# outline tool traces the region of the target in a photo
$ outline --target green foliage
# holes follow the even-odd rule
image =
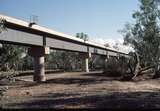
[[[5,24],[6,22],[4,19],[0,18],[0,33],[5,30],[6,30]]]
[[[19,70],[33,70],[34,66],[33,67],[34,64],[33,57],[32,57],[27,54],[23,59],[22,57],[21,65],[19,66]]]
[[[16,70],[18,67],[18,63],[19,65],[22,61],[22,55],[25,51],[25,48],[24,47],[20,47],[15,45],[7,44],[2,44],[2,48],[0,48],[0,70],[6,71],[13,70],[11,69]]]
[[[76,37],[84,40],[84,41],[88,41],[89,38],[88,35],[82,32],[80,33],[76,33]]]
[[[62,69],[66,71],[71,71],[79,69],[79,65],[77,65],[81,63],[80,62],[79,54],[76,52],[60,51],[55,51],[55,50],[51,52],[46,58],[46,66],[44,66],[48,69]]]
[[[123,29],[124,39],[124,44],[130,44],[139,55],[140,55],[142,64],[146,65],[145,66],[153,64],[156,65],[157,69],[159,67],[160,53],[160,49],[159,51],[160,45],[160,27],[158,23],[159,23],[159,11],[160,13],[158,6],[159,5],[157,0],[139,0],[140,4],[140,9],[134,12],[132,17],[135,21],[135,23],[133,24],[126,24],[124,31]]]
[[[47,62],[45,64],[47,69],[58,69],[63,67],[62,60],[62,55],[61,57],[62,53],[61,51],[57,51],[53,50],[55,51],[50,52],[50,54],[46,56],[45,61]]]

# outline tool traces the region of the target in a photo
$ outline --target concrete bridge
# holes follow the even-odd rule
[[[91,54],[95,54],[100,55],[104,58],[104,60],[112,56],[118,57],[123,56],[128,58],[129,56],[128,54],[121,52],[115,50],[110,48],[106,48],[105,46],[94,43],[77,38],[57,31],[46,28],[36,24],[27,22],[22,20],[7,16],[3,15],[0,15],[0,18],[4,20],[5,21],[4,25],[7,29],[6,31],[2,31],[0,34],[0,42],[22,45],[29,46],[28,53],[30,55],[34,58],[34,81],[40,82],[41,81],[45,81],[46,79],[45,75],[44,60],[45,55],[50,53],[50,49],[63,50],[77,52],[79,52],[81,57],[83,58],[83,71],[88,72],[89,72],[88,61],[89,57],[91,57]]]

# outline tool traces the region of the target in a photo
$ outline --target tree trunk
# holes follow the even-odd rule
[[[136,57],[136,61],[137,61],[135,69],[133,74],[134,76],[133,75],[132,80],[134,80],[137,76],[139,73],[141,68],[140,64],[140,60],[139,55],[138,53],[135,53]]]
[[[155,74],[153,78],[154,79],[159,78],[160,76],[160,71],[158,67],[159,66],[155,67]],[[159,65],[159,64],[158,63],[158,65]]]

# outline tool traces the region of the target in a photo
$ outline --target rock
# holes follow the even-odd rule
[[[26,95],[31,95],[33,94],[29,91],[26,91]]]
[[[29,95],[31,93],[27,91],[26,94]]]

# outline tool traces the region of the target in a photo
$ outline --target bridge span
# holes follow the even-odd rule
[[[104,60],[112,56],[118,57],[123,56],[127,58],[129,57],[129,55],[125,53],[106,47],[102,45],[80,39],[73,36],[68,35],[39,25],[32,23],[31,23],[18,19],[4,15],[0,15],[0,19],[4,21],[4,26],[5,26],[7,30],[2,31],[0,34],[0,42],[23,45],[30,46],[28,50],[28,54],[32,56],[34,59],[34,77],[34,81],[40,82],[41,81],[45,81],[46,79],[45,75],[44,60],[45,55],[50,53],[50,49],[63,50],[77,52],[79,52],[84,61],[82,67],[83,65],[83,71],[88,72],[89,72],[88,61],[89,57],[91,57],[91,54],[95,54],[100,55],[104,58]]]

